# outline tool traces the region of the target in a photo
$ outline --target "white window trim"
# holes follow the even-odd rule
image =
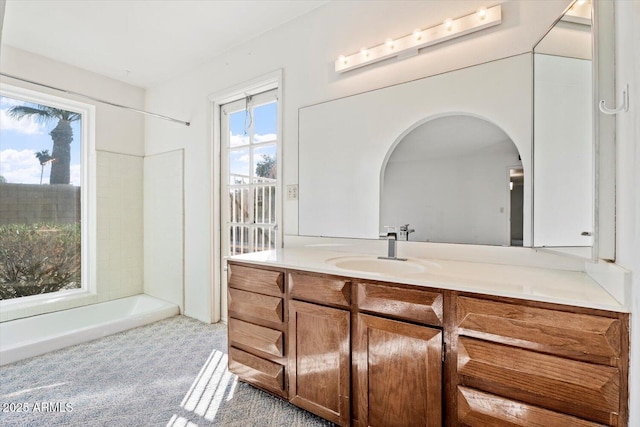
[[[97,236],[96,181],[95,120],[96,109],[94,105],[86,104],[44,93],[0,83],[0,95],[29,102],[53,106],[82,114],[81,131],[82,140],[81,157],[81,272],[82,287],[78,289],[67,290],[0,301],[0,309],[3,313],[2,320],[10,320],[5,315],[11,318],[23,317],[28,314],[18,315],[17,311],[39,306],[48,307],[42,312],[55,311],[49,308],[53,303],[57,306],[60,302],[97,296],[96,251]],[[13,316],[9,312],[15,312]]]
[[[261,251],[255,247],[255,228],[271,228],[274,224],[257,222],[255,216],[254,191],[269,184],[254,182],[254,150],[276,144],[276,156],[281,155],[281,140],[279,136],[272,140],[255,142],[253,129],[248,144],[233,146],[221,146],[221,157],[224,152],[228,156],[233,152],[249,151],[250,160],[249,165],[250,175],[248,183],[234,184],[226,182],[226,178],[221,180],[221,194],[228,195],[227,191],[233,189],[248,189],[247,203],[250,208],[248,212],[249,216],[249,222],[240,221],[236,222],[231,221],[231,226],[246,228],[249,235],[249,241],[246,248],[252,252]],[[233,114],[243,112],[249,107],[250,116],[254,115],[255,109],[267,104],[278,103],[277,90],[274,89],[252,95],[252,100],[241,99],[223,105],[224,116],[227,117]],[[278,180],[281,176],[276,168],[276,176],[275,213],[276,223],[273,229],[276,239],[276,248],[282,247],[281,220],[281,186]],[[220,167],[221,173],[228,178],[230,172],[228,160],[225,156],[224,163]],[[220,237],[226,239],[230,236],[227,224],[221,223]],[[230,133],[228,117],[221,125],[222,135]],[[231,143],[222,136],[221,142]]]

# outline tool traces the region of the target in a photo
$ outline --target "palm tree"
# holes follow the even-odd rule
[[[56,159],[51,156],[48,151],[49,150],[41,150],[43,151],[36,152],[35,155],[39,161],[39,162],[41,166],[41,171],[40,184],[42,184],[43,175],[44,167],[47,163],[51,162],[55,162]]]
[[[73,140],[73,131],[71,127],[72,122],[80,120],[82,116],[78,113],[42,105],[34,104],[31,106],[27,105],[15,106],[8,110],[9,116],[19,120],[25,117],[33,117],[37,122],[46,123],[53,120],[58,120],[57,125],[50,133],[53,141],[53,147],[51,156],[57,160],[52,163],[50,178],[50,184],[70,184],[70,145]]]

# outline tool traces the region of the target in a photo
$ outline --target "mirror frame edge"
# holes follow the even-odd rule
[[[616,206],[616,193],[615,186],[616,164],[615,117],[602,114],[599,110],[598,104],[600,99],[615,99],[615,11],[613,0],[592,0],[592,23],[593,83],[593,119],[594,177],[594,246],[593,261],[597,263],[600,259],[615,261],[616,255],[616,228],[615,224]],[[608,23],[610,27],[607,31],[603,31]]]
[[[589,260],[596,263],[602,260],[614,262],[616,258],[616,227],[615,223],[616,207],[616,160],[615,117],[601,114],[598,105],[600,99],[615,99],[615,13],[614,0],[591,0],[591,24],[592,76],[592,100],[593,122],[592,134],[593,158],[593,238],[592,255]],[[533,60],[536,46],[540,43],[577,1],[573,0],[542,36],[534,44],[531,51]],[[609,24],[608,32],[601,30]],[[532,236],[535,231],[532,224]],[[536,148],[532,143],[532,151]]]

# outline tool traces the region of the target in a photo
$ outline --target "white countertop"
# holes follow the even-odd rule
[[[390,272],[384,274],[376,272],[349,270],[334,266],[336,260],[351,258],[375,259],[375,256],[355,253],[347,253],[326,248],[310,247],[294,247],[234,256],[228,259],[255,264],[343,276],[423,286],[451,290],[477,293],[614,311],[619,312],[629,312],[628,308],[619,302],[584,272],[522,266],[452,260],[409,258],[410,264],[423,266],[423,272],[404,272],[402,268],[392,267]],[[402,261],[384,261],[391,263],[399,263]]]

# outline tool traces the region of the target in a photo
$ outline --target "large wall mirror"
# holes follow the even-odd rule
[[[601,40],[593,35],[590,0],[572,5],[535,48],[535,53],[520,55],[370,92],[302,108],[299,113],[299,235],[377,239],[385,227],[409,224],[408,240],[417,241],[535,247],[552,247],[577,256],[594,257],[593,249],[603,228],[613,226],[613,220],[602,211],[603,193],[597,172],[606,146],[593,144],[613,134],[611,127],[604,129],[602,117],[594,113],[594,72],[592,39]],[[604,25],[604,30],[612,35],[612,27]],[[613,20],[609,13],[605,23]]]
[[[299,235],[363,238],[378,238],[387,226],[399,227],[408,223],[415,232],[409,235],[409,240],[418,241],[530,246],[532,241],[531,232],[531,133],[532,83],[531,54],[525,54],[300,109],[299,126]],[[511,181],[520,193],[515,235],[511,237]]]

